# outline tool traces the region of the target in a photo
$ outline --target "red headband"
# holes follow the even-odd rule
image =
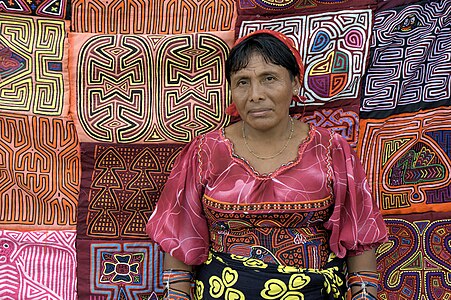
[[[293,55],[299,68],[299,82],[301,86],[303,81],[304,67],[300,54],[293,41],[285,35],[279,32],[271,30],[266,29],[262,29],[250,33],[236,40],[234,46],[239,44],[248,38],[254,35],[259,34],[265,33],[270,35],[276,38],[281,41],[285,45],[286,45]],[[239,116],[236,107],[235,102],[226,108],[226,114],[233,116]],[[305,97],[296,95],[298,96],[293,96],[293,100],[298,102],[301,101],[303,102],[305,99]]]

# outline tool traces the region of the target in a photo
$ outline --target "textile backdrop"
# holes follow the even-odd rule
[[[223,64],[236,38],[258,29],[265,28],[281,31],[294,41],[303,59],[306,70],[302,92],[306,105],[293,103],[291,109],[293,115],[317,126],[331,128],[342,135],[358,153],[367,172],[374,198],[385,216],[390,241],[377,249],[378,266],[381,276],[379,299],[451,299],[451,122],[449,118],[451,94],[451,0],[420,1],[416,0],[287,0],[283,1],[241,0],[112,0],[34,1],[0,0],[0,299],[158,299],[162,294],[162,252],[145,235],[144,226],[154,207],[175,159],[185,144],[198,135],[227,125],[233,121],[223,114],[231,98],[224,75]]]

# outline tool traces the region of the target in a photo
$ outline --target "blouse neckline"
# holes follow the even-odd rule
[[[256,178],[262,180],[266,180],[274,178],[284,171],[293,167],[297,165],[301,160],[305,149],[309,142],[313,140],[314,129],[311,124],[307,124],[309,128],[308,127],[308,132],[306,137],[299,143],[297,157],[294,159],[280,165],[277,169],[272,172],[268,173],[261,173],[257,171],[247,159],[235,153],[234,143],[225,135],[225,128],[220,129],[220,137],[225,143],[229,151],[230,158],[236,162],[241,165],[247,170]]]

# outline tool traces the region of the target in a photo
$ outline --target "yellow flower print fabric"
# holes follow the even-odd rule
[[[264,287],[260,294],[263,299],[294,299],[304,299],[304,295],[301,291],[310,281],[310,277],[304,274],[295,274],[290,277],[289,283],[287,286],[282,280],[276,279],[271,279],[265,282]]]
[[[210,300],[216,299],[235,300],[251,300],[255,299],[286,300],[323,299],[323,298],[345,300],[346,288],[344,269],[344,260],[332,255],[328,258],[328,263],[324,269],[306,269],[289,266],[271,264],[255,258],[211,252],[206,263],[200,266],[197,271],[195,294],[195,299]]]

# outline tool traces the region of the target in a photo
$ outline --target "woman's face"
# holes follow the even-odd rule
[[[289,115],[289,108],[294,91],[299,88],[299,82],[297,77],[291,80],[289,71],[285,68],[281,66],[266,62],[260,54],[253,54],[250,59],[248,65],[244,68],[236,72],[231,74],[231,92],[232,100],[235,104],[242,120],[254,129],[264,131],[274,128],[278,125],[285,126]]]

